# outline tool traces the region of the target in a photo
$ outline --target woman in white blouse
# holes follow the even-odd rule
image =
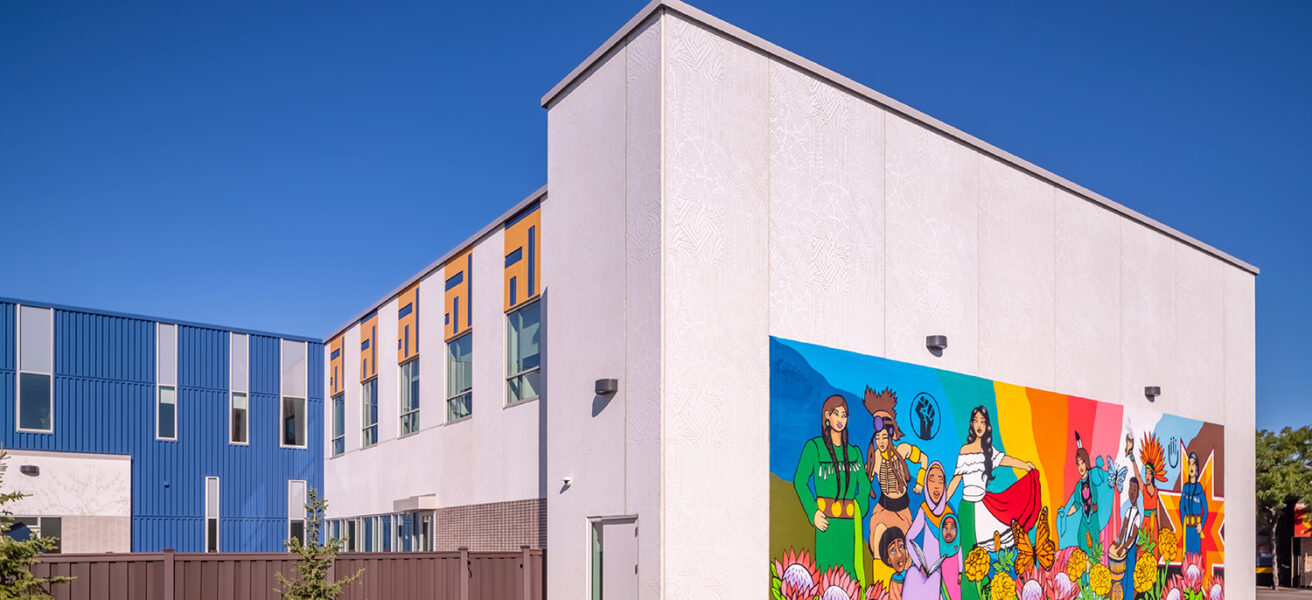
[[[961,502],[957,510],[960,521],[961,547],[964,553],[976,545],[992,552],[1015,545],[1010,525],[1014,520],[1026,531],[1032,528],[1041,508],[1041,486],[1037,472],[1033,464],[1008,455],[993,446],[993,429],[987,407],[978,406],[972,409],[966,444],[961,447],[953,477],[948,488],[948,497],[952,497],[959,485],[964,485]],[[994,479],[993,470],[998,466],[1021,470],[1026,473],[1016,483],[1001,491],[990,491],[987,484]]]

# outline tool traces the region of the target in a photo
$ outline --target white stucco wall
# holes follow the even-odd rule
[[[124,455],[115,455],[9,450],[4,478],[5,492],[19,492],[29,495],[6,505],[4,509],[16,516],[40,516],[61,517],[61,551],[66,553],[77,552],[130,552],[131,545],[131,457]],[[26,465],[36,466],[40,473],[35,476],[21,474],[21,467]]]
[[[1253,304],[1253,274],[1205,246],[981,143],[872,92],[676,1],[652,8],[652,21],[623,35],[601,59],[549,94],[549,184],[558,217],[592,215],[591,226],[647,231],[659,220],[661,365],[659,460],[661,533],[660,579],[644,581],[644,597],[766,597],[768,406],[768,336],[775,335],[1065,393],[1222,423],[1226,426],[1227,568],[1227,590],[1243,595],[1252,582]],[[583,468],[581,455],[621,445],[611,432],[591,435],[577,448],[556,439],[559,423],[573,440],[587,423],[577,407],[551,407],[550,482],[567,472],[588,472],[589,486],[550,497],[553,595],[580,596],[586,547],[580,523],[587,514],[620,514],[619,490],[590,483],[603,476],[634,486],[635,477],[601,456]],[[619,235],[581,231],[582,249],[554,244],[543,259],[573,279],[556,280],[558,298],[569,294],[594,323],[621,327],[605,301],[615,286],[596,273],[622,249]],[[591,381],[614,368],[619,341],[588,338],[592,324],[564,333],[558,322],[551,332],[554,347],[587,348],[575,365],[553,367],[553,382],[583,395]],[[634,125],[635,114],[647,120],[652,102],[660,103],[660,125],[657,208],[632,211],[635,194],[649,194],[653,184],[633,176],[650,147],[647,127]],[[660,87],[632,60],[637,31],[660,33]],[[935,357],[923,345],[928,334],[948,335],[948,351]],[[642,266],[631,232],[626,245],[629,275]],[[656,389],[630,372],[621,394]],[[631,275],[626,310],[634,320],[636,289]],[[624,196],[630,212],[620,225],[614,206]],[[1163,396],[1150,405],[1142,390],[1161,385]],[[599,266],[575,264],[585,255]]]
[[[473,417],[467,420],[446,424],[446,351],[443,328],[445,288],[444,271],[439,269],[420,280],[419,296],[420,392],[420,431],[400,437],[399,367],[396,360],[398,301],[393,297],[378,308],[379,443],[371,447],[361,449],[362,391],[359,379],[360,332],[358,323],[347,329],[343,346],[346,402],[346,453],[331,458],[332,401],[326,402],[325,429],[325,492],[329,502],[328,519],[394,512],[394,502],[413,496],[436,494],[438,508],[543,497],[539,441],[542,406],[537,401],[506,407],[506,327],[502,290],[504,283],[504,240],[501,228],[494,228],[474,245],[471,299],[474,362]],[[325,374],[330,371],[325,352]]]

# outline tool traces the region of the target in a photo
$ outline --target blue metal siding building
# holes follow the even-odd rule
[[[323,344],[317,340],[0,298],[0,441],[5,449],[124,455],[131,456],[131,551],[158,551],[168,546],[184,553],[205,551],[205,477],[219,477],[219,550],[224,551],[281,551],[288,534],[288,480],[304,480],[309,488],[322,490],[323,438]],[[19,432],[16,421],[17,325],[18,305],[53,309],[53,433]],[[280,446],[281,397],[281,339],[306,343],[306,448],[289,448]],[[177,441],[156,440],[156,330],[159,322],[177,324]],[[229,444],[229,346],[232,332],[249,335],[248,445]]]

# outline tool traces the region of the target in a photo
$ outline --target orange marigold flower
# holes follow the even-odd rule
[[[1100,563],[1094,565],[1089,573],[1089,585],[1096,595],[1100,596],[1105,596],[1110,592],[1112,585],[1112,580],[1110,571],[1106,565]]]
[[[1133,574],[1134,587],[1135,593],[1143,593],[1151,590],[1155,586],[1158,573],[1158,566],[1155,561],[1149,560],[1149,556],[1141,552],[1138,557]]]
[[[989,571],[991,561],[988,553],[981,548],[977,547],[971,550],[968,554],[965,561],[964,569],[967,580],[974,582],[978,582],[986,577]]]
[[[1072,581],[1077,580],[1083,575],[1087,565],[1087,557],[1085,553],[1082,549],[1077,548],[1069,555],[1069,562],[1067,566],[1067,575]]]
[[[1163,529],[1158,532],[1156,548],[1158,556],[1168,564],[1179,560],[1180,554],[1179,543],[1175,532],[1169,529]]]
[[[1007,572],[998,572],[991,581],[990,593],[991,600],[1014,600],[1016,596],[1016,583]]]

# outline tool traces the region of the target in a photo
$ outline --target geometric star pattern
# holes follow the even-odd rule
[[[1223,530],[1225,518],[1225,502],[1223,497],[1218,497],[1214,494],[1213,455],[1209,453],[1200,475],[1199,481],[1203,487],[1208,504],[1207,518],[1203,525],[1201,544],[1205,572],[1210,573],[1212,567],[1224,567],[1224,547]],[[1171,529],[1178,533],[1178,555],[1183,557],[1185,535],[1184,537],[1179,505],[1181,495],[1180,491],[1171,492],[1161,491],[1159,495],[1161,502],[1161,511],[1167,517]],[[1181,489],[1188,476],[1187,469],[1181,469],[1181,479],[1176,486]]]

